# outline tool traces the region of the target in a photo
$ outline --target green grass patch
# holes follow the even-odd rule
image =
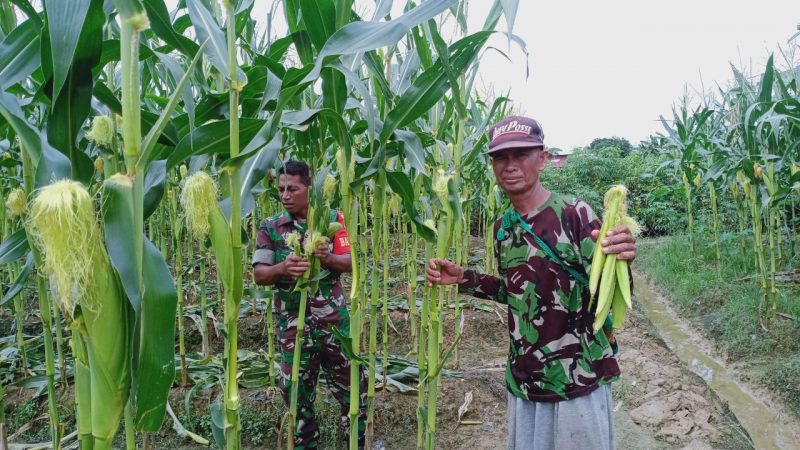
[[[647,274],[676,306],[680,314],[695,321],[704,329],[705,333],[732,361],[751,368],[753,377],[763,383],[784,399],[793,414],[800,416],[800,385],[788,381],[800,378],[800,321],[789,317],[800,318],[800,290],[797,275],[786,275],[779,283],[777,311],[786,315],[770,315],[767,307],[763,308],[763,320],[766,330],[760,325],[758,312],[763,296],[755,264],[752,241],[745,236],[727,235],[723,238],[721,262],[717,262],[713,245],[699,245],[695,252],[691,253],[687,236],[680,236],[641,242],[635,267]],[[783,259],[778,263],[779,271],[788,272],[798,267],[798,256],[792,258],[788,244],[783,250]],[[767,260],[770,251],[765,249]]]

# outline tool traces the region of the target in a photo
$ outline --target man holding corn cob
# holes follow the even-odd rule
[[[319,281],[319,291],[308,300],[305,322],[305,331],[300,364],[295,449],[316,448],[320,433],[314,410],[317,378],[322,370],[334,396],[341,405],[343,427],[346,435],[349,431],[348,418],[350,393],[350,363],[333,331],[334,327],[347,336],[350,319],[339,274],[352,271],[349,240],[341,212],[331,210],[330,222],[341,224],[339,229],[332,237],[332,241],[316,248],[312,253],[329,273]],[[287,407],[291,396],[291,376],[298,317],[299,293],[295,291],[295,283],[310,267],[309,261],[292,249],[303,246],[298,242],[289,242],[305,235],[307,227],[306,220],[309,208],[308,197],[311,180],[308,164],[298,161],[288,161],[279,172],[279,195],[285,211],[264,221],[259,230],[253,259],[254,277],[257,284],[275,286],[274,310],[278,312],[277,336],[281,354],[281,373],[280,388]],[[359,421],[359,442],[363,443],[366,412],[366,375],[361,369],[361,394]]]
[[[546,165],[549,155],[544,145],[542,127],[531,118],[511,116],[490,127],[488,152],[499,185],[507,193],[512,206],[495,222],[494,231],[499,277],[468,270],[444,259],[430,259],[427,271],[428,284],[458,284],[459,291],[507,304],[510,342],[506,378],[508,392],[508,448],[516,450],[615,449],[610,384],[620,373],[609,338],[602,330],[595,334],[593,327],[595,317],[588,286],[588,272],[601,224],[588,204],[572,196],[549,192],[540,182],[540,173]],[[604,252],[630,263],[635,257],[635,239],[625,225],[610,230],[601,244]]]

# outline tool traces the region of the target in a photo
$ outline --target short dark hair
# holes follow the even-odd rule
[[[307,186],[310,186],[311,182],[310,173],[310,169],[308,165],[304,162],[295,160],[290,160],[285,163],[278,171],[278,175],[282,174],[299,176],[302,183]]]

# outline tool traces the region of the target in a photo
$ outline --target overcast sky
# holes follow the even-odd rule
[[[530,58],[531,76],[525,80],[521,52],[512,52],[513,63],[491,53],[481,62],[482,80],[500,90],[510,88],[512,98],[522,111],[540,120],[544,128],[547,145],[568,149],[589,144],[594,137],[623,136],[635,144],[663,127],[657,121],[661,114],[671,118],[671,104],[681,97],[686,85],[690,94],[700,95],[702,79],[707,90],[719,83],[724,85],[731,77],[730,63],[751,66],[757,72],[761,72],[770,52],[798,46],[800,39],[791,45],[786,44],[800,22],[800,0],[727,1],[717,0],[675,0],[668,2],[633,0],[530,1],[521,0],[514,31],[527,42]],[[482,20],[491,2],[473,0],[470,4],[470,23]],[[776,54],[776,61],[783,61],[783,57]]]
[[[511,97],[518,110],[538,119],[543,125],[547,145],[567,150],[588,144],[596,137],[622,136],[635,143],[660,130],[659,115],[671,117],[671,106],[687,91],[698,98],[701,91],[701,76],[707,91],[731,79],[730,62],[760,72],[770,52],[794,48],[800,61],[799,39],[791,45],[786,41],[795,34],[800,18],[800,0],[675,0],[668,2],[641,0],[577,0],[571,1],[521,0],[513,32],[526,42],[529,53],[530,76],[526,79],[524,54],[513,44],[509,54],[511,62],[496,52],[488,51],[482,60],[479,88],[492,88],[499,93],[511,89]],[[468,14],[470,32],[480,30],[493,0],[470,0]],[[256,0],[253,18],[265,17],[269,0]],[[356,0],[356,8],[362,13],[372,9],[373,0]],[[490,43],[504,51],[508,50],[506,38],[497,36]],[[405,0],[394,0],[393,17],[400,14]],[[275,27],[273,34],[286,32],[284,25]],[[283,12],[278,9],[278,21],[283,23]],[[783,57],[778,54],[775,60],[785,65]],[[505,23],[498,26],[505,31]]]

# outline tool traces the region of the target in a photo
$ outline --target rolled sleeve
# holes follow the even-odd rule
[[[256,246],[253,254],[252,265],[260,264],[275,265],[275,249],[273,241],[270,238],[267,228],[267,221],[263,221],[260,226],[256,239]]]
[[[273,250],[265,249],[256,249],[253,255],[252,261],[252,265],[260,264],[275,265],[275,253]]]

